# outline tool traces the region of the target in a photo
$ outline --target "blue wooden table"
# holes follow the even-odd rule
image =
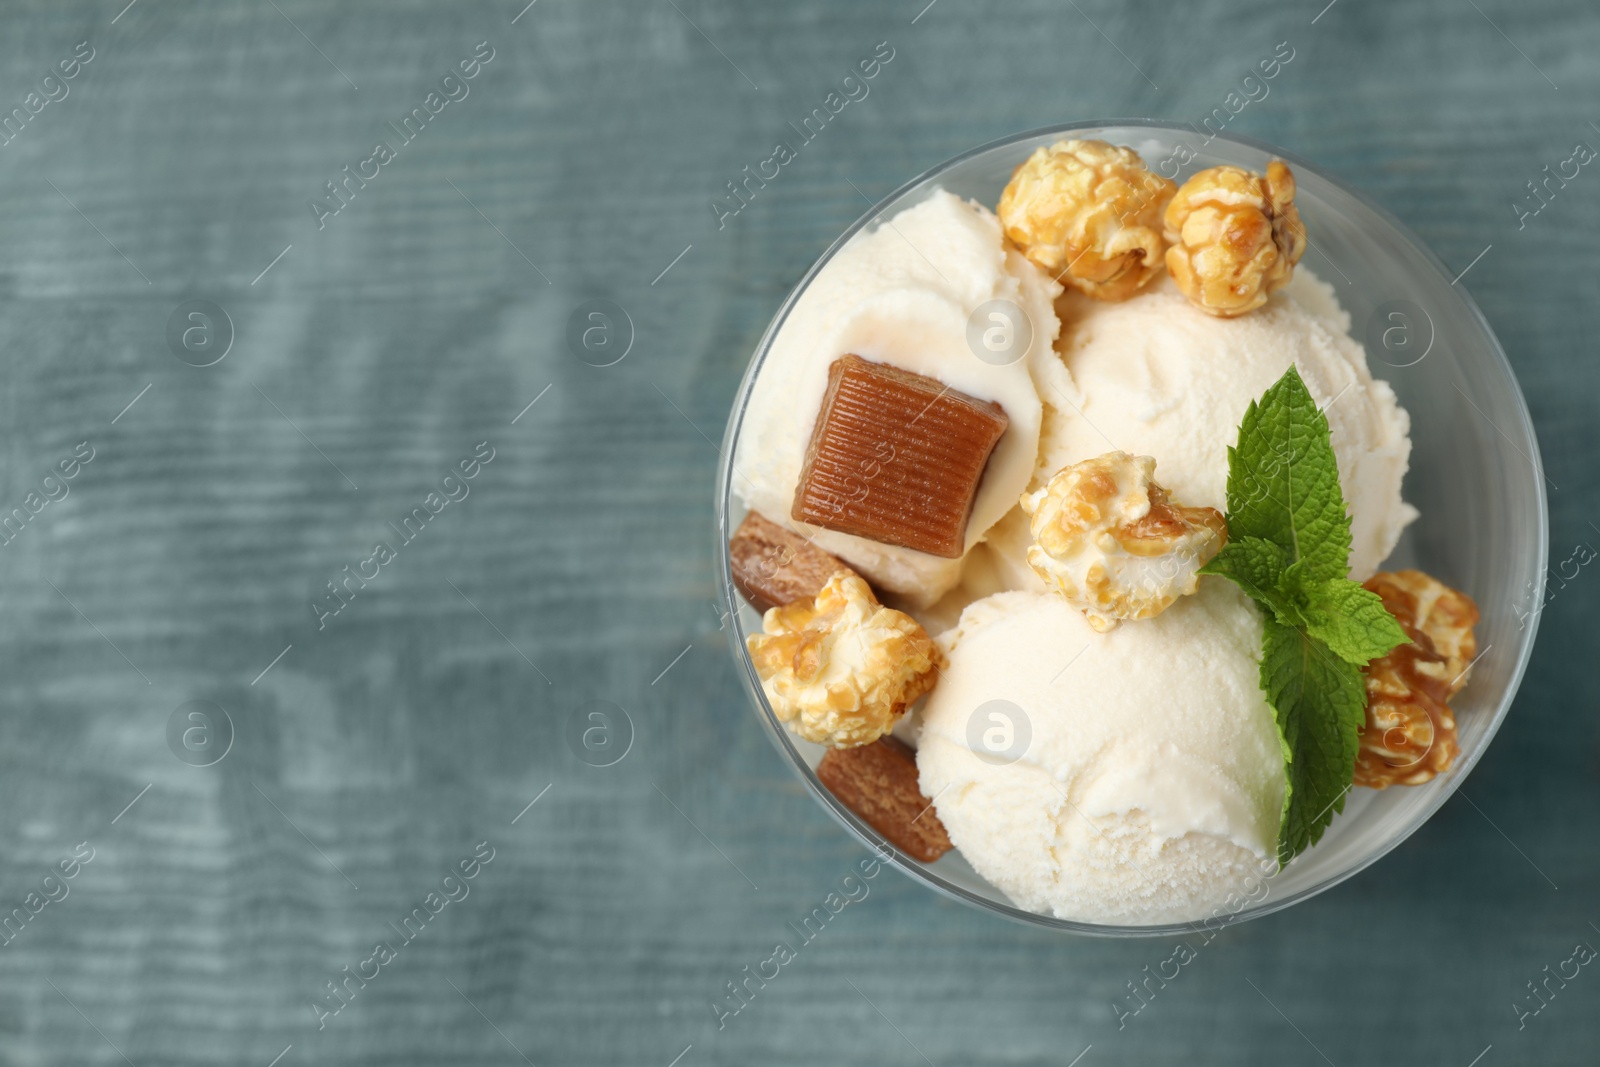
[[[1579,942],[1600,946],[1600,741],[1592,569],[1584,568],[1547,604],[1534,663],[1510,719],[1464,791],[1392,857],[1314,902],[1225,931],[1129,1019],[1112,1006],[1174,947],[1051,937],[944,901],[888,870],[721,1027],[713,1005],[866,855],[800,789],[762,735],[737,686],[715,595],[712,485],[722,424],[751,347],[794,280],[868,202],[944,157],[1015,130],[1072,119],[1132,115],[1201,121],[1275,52],[1294,57],[1228,128],[1284,145],[1374,196],[1458,270],[1504,342],[1528,395],[1552,482],[1552,560],[1600,540],[1596,254],[1600,177],[1589,168],[1536,204],[1526,185],[1600,138],[1600,18],[1592,4],[1469,0],[1206,3],[640,0],[625,2],[37,2],[0,9],[0,381],[0,513],[20,511],[0,538],[0,915],[0,1063],[140,1064],[1083,1064],[1594,1064],[1600,1031],[1600,972],[1570,961]],[[878,74],[752,196],[727,194],[867,59]],[[609,748],[575,740],[598,724]]]

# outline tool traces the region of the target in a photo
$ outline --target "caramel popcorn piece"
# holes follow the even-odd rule
[[[812,544],[804,536],[780,526],[756,512],[749,512],[729,542],[730,570],[734,584],[757,611],[763,611],[815,596],[834,573],[851,570],[835,557]]]
[[[1198,570],[1217,555],[1227,540],[1225,517],[1215,509],[1183,507],[1172,504],[1165,489],[1153,480],[1155,459],[1116,451],[1063,468],[1042,488],[1020,498],[1034,541],[1027,551],[1028,564],[1048,586],[1081,611],[1095,631],[1108,632],[1122,620],[1151,618],[1198,588]]]
[[[959,558],[965,550],[966,526],[985,465],[1009,422],[1001,406],[952,390],[935,379],[848,355],[831,364],[828,387],[813,432],[791,512],[795,520],[946,558]]]
[[[893,737],[884,737],[869,745],[848,749],[833,749],[826,753],[817,768],[818,779],[842,802],[900,850],[925,863],[932,863],[953,847],[946,830],[934,811],[931,801],[920,793],[917,770],[911,749]]]
[[[1161,218],[1176,189],[1172,182],[1150,171],[1136,152],[1098,140],[1065,140],[1037,150],[1015,170],[998,203],[998,213],[1006,236],[1028,259],[1055,278],[1095,298],[1110,301],[1126,300],[1160,272],[1164,247]]]
[[[1365,674],[1368,705],[1355,768],[1354,784],[1379,789],[1396,784],[1417,786],[1449,768],[1459,752],[1455,720],[1448,702],[1465,684],[1465,674],[1477,651],[1473,628],[1480,615],[1472,599],[1419,571],[1380,572],[1363,584],[1379,596],[1413,641],[1370,663]]]
[[[747,646],[773,711],[794,733],[811,742],[843,748],[868,744],[888,732],[908,707],[932,688],[942,662],[940,653],[922,626],[906,614],[880,605],[865,581],[846,570],[833,575],[816,596],[766,611],[762,634],[748,636]]]
[[[1237,317],[1263,305],[1270,294],[1287,284],[1306,247],[1306,232],[1294,202],[1295,182],[1291,169],[1279,159],[1271,162],[1264,177],[1234,166],[1218,166],[1197,173],[1182,186],[1165,210],[1166,265],[1179,289],[1199,308],[1218,317]]]

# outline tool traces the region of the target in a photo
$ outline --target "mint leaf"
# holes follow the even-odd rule
[[[1229,470],[1227,493],[1229,535],[1234,540],[1253,537],[1275,542],[1286,549],[1290,563],[1305,560],[1308,577],[1319,580],[1346,578],[1351,539],[1327,420],[1313,400],[1293,366],[1246,411],[1240,426],[1237,444],[1228,450]]]
[[[1285,626],[1302,627],[1307,623],[1295,599],[1284,592],[1283,574],[1287,564],[1287,552],[1275,542],[1249,536],[1227,542],[1217,556],[1200,569],[1199,574],[1227,577]]]
[[[1364,667],[1372,660],[1386,655],[1399,645],[1410,643],[1408,635],[1386,608],[1378,595],[1352,581],[1338,579],[1318,584],[1307,590],[1305,614],[1307,634],[1325,643],[1333,653],[1356,667]]]
[[[1336,813],[1341,811],[1352,782],[1359,735],[1365,721],[1366,694],[1360,669],[1334,655],[1320,640],[1268,618],[1264,620],[1263,654],[1259,682],[1273,709],[1285,755],[1287,782],[1278,843],[1278,859],[1281,866],[1318,841]]]
[[[1351,787],[1359,736],[1365,725],[1366,697],[1362,667],[1409,639],[1378,597],[1347,578],[1351,536],[1327,420],[1318,409],[1293,366],[1244,413],[1236,445],[1228,450],[1228,544],[1200,573],[1227,577],[1252,597],[1265,613],[1260,683],[1275,716],[1285,760],[1286,788],[1278,839],[1279,863],[1284,864],[1319,840]]]

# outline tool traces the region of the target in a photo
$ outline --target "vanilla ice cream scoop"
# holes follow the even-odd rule
[[[1201,919],[1273,870],[1284,790],[1282,753],[1272,713],[1257,684],[1260,618],[1243,594],[1223,579],[1204,578],[1198,591],[1155,617],[1099,633],[1062,597],[1021,592],[1000,593],[968,606],[957,626],[940,637],[949,664],[921,713],[917,759],[922,793],[934,800],[939,819],[972,867],[1023,908],[1078,921],[1140,925]]]
[[[859,234],[820,270],[782,323],[752,388],[733,464],[733,488],[748,506],[771,520],[807,534],[818,547],[846,561],[881,591],[899,594],[910,606],[930,605],[959,581],[962,558],[945,558],[799,522],[790,517],[798,484],[833,362],[849,354],[932,378],[967,396],[1001,405],[1009,424],[989,458],[966,522],[964,556],[1015,503],[1032,475],[1038,449],[1043,385],[1067,388],[1066,372],[1051,348],[1058,328],[1052,302],[1061,288],[1003,241],[998,220],[987,208],[937,190],[928,199]],[[974,329],[979,337],[992,330],[1016,349],[996,351],[973,344]],[[869,493],[871,473],[862,476]]]
[[[1070,293],[1057,302],[1063,320],[1058,348],[1075,384],[1042,393],[1046,408],[1034,489],[1063,467],[1114,450],[1156,457],[1162,484],[1185,505],[1226,510],[1227,456],[1247,407],[1294,365],[1328,419],[1344,497],[1352,519],[1351,577],[1359,581],[1373,575],[1417,513],[1400,495],[1410,456],[1409,418],[1387,383],[1371,376],[1362,346],[1349,336],[1350,322],[1328,286],[1303,269],[1261,309],[1234,319],[1217,318],[1193,307],[1166,278],[1123,304],[1096,302]],[[1001,541],[1009,529],[1008,556],[1026,552],[1025,525],[1010,521],[995,537]]]

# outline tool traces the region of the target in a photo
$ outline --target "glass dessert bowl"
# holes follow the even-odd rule
[[[939,892],[1020,921],[1089,934],[1147,936],[1225,925],[1273,912],[1338,884],[1396,847],[1444,803],[1481,756],[1507,712],[1532,649],[1547,560],[1545,483],[1529,415],[1504,354],[1478,310],[1440,262],[1393,218],[1305,163],[1268,145],[1151,122],[1071,124],[1009,137],[947,161],[894,192],[849,228],[808,271],[774,318],[751,362],[729,420],[718,478],[721,574],[741,676],[770,737],[834,818],[895,865]],[[1024,674],[1045,657],[1068,702],[1139,700],[1141,682],[1107,680],[1107,665],[1153,662],[1216,637],[1259,647],[1257,608],[1216,575],[1100,618],[1093,607],[1034,588],[1022,553],[1056,483],[1035,472],[1116,456],[1130,434],[1155,459],[1149,501],[1166,485],[1177,507],[1201,542],[1221,527],[1221,487],[1243,404],[1212,378],[1249,380],[1252,399],[1278,376],[1277,345],[1288,346],[1330,434],[1353,525],[1352,577],[1417,568],[1478,604],[1474,644],[1448,698],[1457,750],[1414,784],[1351,788],[1320,839],[1278,868],[1271,844],[1210,846],[1283,801],[1259,773],[1274,709],[1242,695],[1239,653],[1219,647],[1178,670],[1170,720],[1146,714],[1097,740],[1056,723],[1060,707],[1020,698],[1004,677],[990,694],[974,649],[1000,648],[995,673]],[[1265,176],[1262,205],[1272,219],[1272,160],[1287,161],[1297,218],[1257,237],[1299,263],[1297,279],[1208,290],[1203,255],[1189,255],[1166,276],[1134,280],[1107,255],[1137,246],[1139,221],[1150,223],[1140,267],[1161,274],[1150,248],[1170,200],[1196,200],[1190,178],[1222,165]],[[1042,751],[1047,774],[1071,765],[1059,780],[1063,820],[1044,831],[1055,864],[1126,865],[1126,880],[1188,881],[1182,907],[1088,919],[1029,895],[1032,841],[998,853],[977,839],[1012,832],[1018,822],[976,820],[955,806],[1029,804],[1012,786]],[[1029,231],[1025,200],[1071,192],[1007,187],[1018,167],[1061,140],[1126,146],[1155,177],[1140,200],[1139,174],[1117,186],[1135,197],[1092,255],[1044,223]],[[912,271],[930,268],[961,314],[937,302],[864,290],[871,314],[831,315],[825,287],[859,288],[860,250],[874,232],[900,244]],[[1144,746],[1131,758],[1148,778],[1197,776],[1129,828],[1104,822],[1107,783],[1127,768],[1073,763],[1072,746]],[[1204,346],[1239,352],[1239,366],[1184,386],[1211,407],[1239,407],[1167,432],[1172,416],[1141,389]],[[847,627],[854,703],[848,709],[792,671],[826,626]],[[1206,840],[1178,868],[1145,849],[1144,832],[1174,818]],[[911,742],[943,720],[939,756],[909,761],[873,740],[888,726]],[[863,428],[897,417],[916,431],[860,456]],[[880,465],[916,466],[915,499],[898,500]],[[1039,290],[1039,259],[1077,280],[1062,299]],[[1082,571],[1039,558],[1059,592],[1082,592]],[[1051,384],[1045,367],[1058,324],[1068,378]],[[819,454],[849,457],[857,476],[829,483]],[[982,243],[1001,192],[1005,245]],[[836,558],[845,556],[866,581],[829,580]],[[849,767],[795,730],[855,754]],[[1200,433],[1207,445],[1190,456],[1172,442]],[[896,513],[921,508],[916,525],[894,529]],[[800,348],[827,356],[797,374]],[[1163,767],[1168,750],[1206,757]],[[764,626],[751,598],[779,613]],[[1138,478],[1136,461],[1106,470]],[[776,392],[793,414],[774,419]],[[1210,885],[1208,863],[1230,872]],[[1009,895],[974,867],[1008,881]],[[981,599],[993,609],[960,614]],[[1019,485],[1034,504],[1018,509]]]

